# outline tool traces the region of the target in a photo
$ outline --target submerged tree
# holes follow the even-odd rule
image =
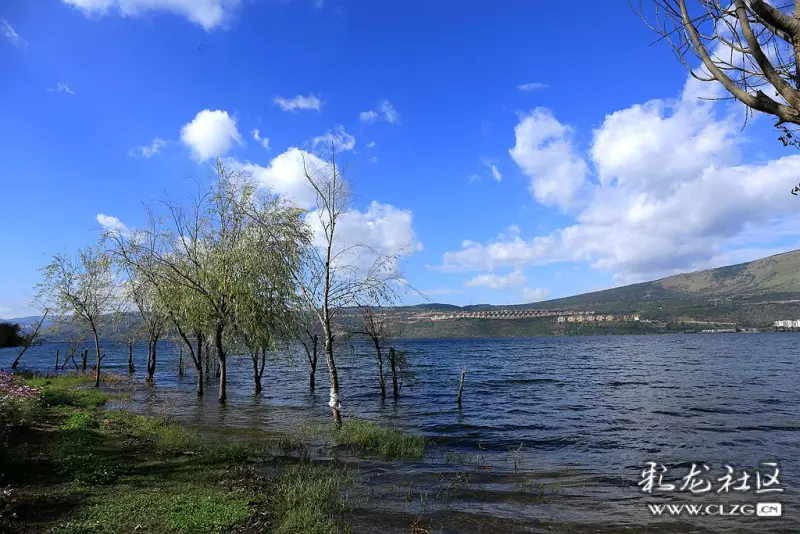
[[[294,317],[291,323],[291,327],[294,339],[299,342],[305,354],[309,367],[309,387],[312,392],[316,390],[316,374],[319,350],[319,343],[321,332],[320,325],[313,312],[308,312],[305,308],[299,307],[294,310]]]
[[[335,329],[342,320],[341,313],[345,308],[367,304],[379,304],[393,301],[395,297],[394,284],[398,279],[393,269],[397,256],[372,249],[364,244],[346,242],[337,231],[337,226],[347,214],[351,200],[351,194],[337,161],[335,148],[332,144],[327,162],[320,164],[303,157],[304,176],[316,195],[316,209],[310,212],[307,218],[314,234],[313,242],[306,248],[303,260],[303,268],[296,278],[300,294],[306,306],[315,316],[322,331],[324,352],[330,379],[330,396],[329,403],[334,424],[340,426],[342,421],[339,383],[335,360]]]
[[[386,395],[385,386],[384,361],[384,352],[390,337],[389,330],[387,323],[384,317],[379,317],[372,306],[363,306],[361,309],[361,327],[355,333],[362,335],[368,339],[372,344],[375,351],[378,377],[381,399],[385,399]],[[397,393],[394,394],[396,399]]]
[[[117,311],[118,301],[118,288],[109,255],[99,247],[88,246],[78,252],[77,259],[64,254],[53,256],[52,261],[42,269],[44,279],[37,287],[38,297],[55,311],[61,324],[69,328],[88,329],[93,337],[96,352],[95,385],[99,387],[101,355],[99,337],[104,324],[108,324],[108,316]]]

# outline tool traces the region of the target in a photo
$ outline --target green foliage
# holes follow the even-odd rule
[[[111,398],[110,394],[94,389],[68,389],[64,387],[54,386],[56,387],[44,387],[41,392],[40,397],[45,404],[52,407],[61,406],[84,407],[82,408],[94,407],[102,405]]]
[[[420,459],[424,457],[425,439],[421,436],[417,436],[404,432],[380,427],[373,422],[351,419],[334,431],[333,436],[334,441],[341,445],[358,447],[367,452],[381,455],[386,458],[415,458]]]
[[[99,428],[99,422],[95,413],[81,411],[83,412],[77,412],[70,414],[64,422],[59,426],[63,430],[76,430],[80,431],[89,430],[93,430]]]
[[[340,516],[350,508],[347,501],[342,494],[353,481],[352,476],[343,469],[330,466],[322,466],[310,464],[300,464],[295,466],[288,467],[276,487],[272,497],[272,504],[278,523],[277,534],[333,534],[350,531],[341,523]]]
[[[4,322],[0,322],[0,348],[22,346],[25,342],[25,337],[20,333],[21,327],[19,324],[15,324]]]

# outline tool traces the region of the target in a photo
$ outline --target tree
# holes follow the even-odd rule
[[[306,232],[300,211],[284,203],[280,198],[258,197],[254,188],[240,196],[237,202],[237,209],[245,209],[249,213],[255,213],[259,224],[253,224],[240,242],[241,251],[239,255],[240,265],[233,303],[234,309],[233,325],[236,336],[252,360],[255,393],[259,394],[262,389],[261,381],[266,363],[267,353],[274,351],[279,340],[285,340],[293,328],[291,323],[297,298],[293,275],[298,270],[302,243]]]
[[[388,343],[390,335],[387,323],[384,317],[379,317],[372,306],[361,306],[361,317],[362,325],[355,333],[365,336],[372,344],[375,350],[379,384],[381,399],[385,399],[386,395],[385,388],[384,360],[383,353],[385,349],[384,345]],[[397,396],[397,388],[395,385],[395,399]]]
[[[781,138],[785,145],[791,143],[792,135],[783,124],[800,124],[800,17],[800,2],[773,6],[763,0],[652,0],[655,7],[654,23],[647,22],[648,17],[638,10],[648,26],[670,43],[678,58],[690,71],[693,76],[702,81],[721,83],[731,96],[751,109],[772,115],[778,119],[776,126],[782,127],[784,134]],[[699,72],[693,69],[688,60],[688,56],[699,58],[704,68]]]
[[[88,246],[78,252],[77,258],[73,258],[64,253],[53,256],[52,261],[42,269],[43,281],[36,287],[39,298],[55,311],[59,318],[59,322],[81,329],[86,328],[91,331],[94,340],[96,356],[95,379],[95,386],[100,387],[100,365],[101,359],[99,335],[107,316],[117,311],[118,297],[118,288],[112,268],[109,254],[99,247]]]
[[[12,332],[11,342],[17,341],[16,342],[23,345],[23,348],[18,355],[12,364],[11,368],[16,369],[22,357],[30,346],[41,344],[40,330],[50,310],[45,309],[33,332],[27,335],[19,336],[20,325],[16,324],[12,325],[8,325],[8,323],[0,323],[0,332],[2,332],[2,326],[11,326]],[[5,345],[2,343],[2,339],[0,339],[0,347],[7,346],[18,346],[13,344]]]
[[[334,425],[340,426],[342,421],[339,383],[335,360],[335,330],[342,311],[349,307],[395,301],[395,294],[393,283],[399,281],[393,269],[397,256],[370,249],[367,245],[346,243],[337,232],[337,225],[350,207],[351,195],[348,185],[337,162],[335,147],[332,143],[327,161],[324,165],[315,164],[303,156],[303,170],[305,178],[315,192],[317,209],[307,214],[314,233],[314,240],[305,250],[302,269],[296,276],[299,292],[307,307],[315,316],[322,330],[324,351],[330,379],[330,406]]]
[[[304,308],[296,308],[294,311],[294,317],[291,323],[294,338],[303,347],[309,366],[309,387],[311,391],[315,391],[316,387],[316,372],[318,360],[319,346],[319,341],[321,333],[320,325],[316,318],[314,313],[308,311]]]

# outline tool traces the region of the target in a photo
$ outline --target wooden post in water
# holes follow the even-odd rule
[[[132,375],[135,371],[135,367],[133,362],[132,353],[132,341],[129,341],[128,346],[129,350],[128,367],[128,372]]]
[[[184,375],[183,352],[182,345],[180,348],[179,346],[179,353],[178,372],[180,378]]]
[[[56,352],[55,363],[55,369],[58,370],[59,360],[59,350],[58,348]]]
[[[461,406],[462,400],[462,394],[465,377],[466,373],[466,369],[462,369],[460,376],[458,388],[457,402],[459,406]]]

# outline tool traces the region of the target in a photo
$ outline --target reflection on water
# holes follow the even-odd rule
[[[405,531],[421,515],[437,530],[452,531],[615,531],[647,524],[650,531],[697,532],[711,531],[800,532],[798,488],[800,484],[800,390],[797,386],[800,349],[793,334],[716,335],[622,336],[509,340],[426,340],[401,342],[415,365],[418,381],[414,389],[404,389],[399,404],[379,399],[374,360],[368,346],[361,344],[339,356],[343,412],[428,436],[434,440],[425,463],[375,463],[359,460],[360,471],[370,474],[370,504],[355,510],[368,532],[379,514]],[[254,397],[248,359],[230,360],[228,405],[218,405],[214,383],[209,384],[205,398],[196,398],[192,368],[181,379],[177,375],[177,351],[166,343],[160,350],[155,387],[138,386],[132,408],[155,415],[166,413],[181,422],[212,427],[238,427],[280,432],[299,423],[324,423],[328,421],[326,372],[319,368],[317,393],[309,393],[304,359],[281,356],[267,365],[262,396]],[[715,476],[722,473],[724,464],[756,470],[760,461],[779,461],[783,493],[767,495],[767,502],[783,502],[783,518],[702,517],[654,518],[645,503],[755,503],[765,498],[752,493],[694,495],[686,493],[644,494],[637,484],[647,461],[663,463],[679,478],[688,472],[688,462],[709,463]],[[57,344],[46,344],[28,351],[21,362],[28,368],[51,370]],[[127,346],[106,344],[105,370],[126,372]],[[458,374],[463,364],[468,370],[461,409],[455,403]],[[136,347],[137,373],[145,369],[146,346]],[[0,363],[7,366],[14,359],[15,349],[0,350]]]

